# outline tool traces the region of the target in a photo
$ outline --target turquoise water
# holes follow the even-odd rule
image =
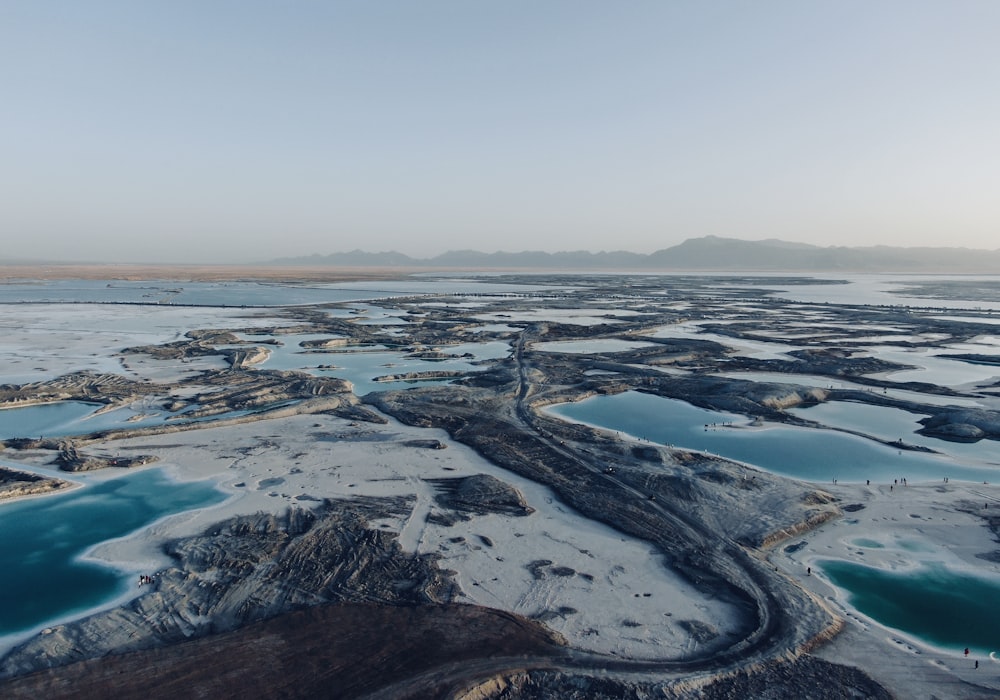
[[[561,417],[627,433],[654,442],[707,452],[754,465],[767,471],[794,478],[812,481],[828,481],[833,480],[862,482],[868,479],[885,482],[904,477],[912,481],[939,481],[945,477],[974,481],[995,481],[1000,474],[1000,470],[970,465],[938,456],[897,450],[866,439],[830,430],[802,428],[771,425],[765,429],[750,429],[742,427],[723,427],[724,422],[746,427],[748,420],[745,416],[700,409],[682,401],[635,392],[627,392],[613,396],[596,396],[577,403],[550,407],[551,412]]]
[[[897,572],[883,570],[838,560],[820,561],[820,568],[835,585],[849,592],[849,601],[856,609],[882,624],[923,639],[937,646],[958,650],[968,647],[983,653],[1000,650],[1000,607],[996,604],[1000,597],[1000,581],[953,571],[939,564],[928,564],[915,571]]]
[[[53,620],[109,602],[135,584],[131,576],[117,570],[79,559],[80,555],[99,543],[129,534],[165,516],[221,502],[226,497],[209,482],[176,482],[169,479],[157,468],[86,486],[67,493],[0,505],[0,635],[27,630]]]

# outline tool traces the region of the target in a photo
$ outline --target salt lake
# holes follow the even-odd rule
[[[905,477],[910,481],[940,481],[944,478],[972,481],[995,481],[1000,474],[1000,469],[968,463],[951,458],[897,449],[857,436],[831,430],[787,426],[779,424],[751,427],[745,416],[701,409],[682,401],[632,391],[612,396],[595,396],[577,403],[552,406],[547,409],[558,416],[625,433],[640,439],[718,455],[787,477],[817,482],[842,481],[863,482],[867,480],[886,482]]]
[[[0,571],[8,573],[0,577],[0,637],[25,631],[110,602],[136,585],[134,573],[113,568],[85,558],[86,552],[97,544],[127,535],[166,516],[219,503],[226,498],[211,482],[177,482],[167,477],[161,469],[147,469],[115,478],[92,480],[75,490],[39,498],[0,504]]]

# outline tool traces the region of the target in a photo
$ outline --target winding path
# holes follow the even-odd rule
[[[566,670],[645,671],[681,676],[708,671],[723,672],[751,664],[782,658],[793,658],[839,630],[840,622],[817,600],[791,580],[775,571],[753,550],[726,538],[664,499],[655,500],[648,494],[603,469],[590,458],[582,456],[569,445],[538,428],[536,414],[529,401],[534,388],[530,375],[533,370],[524,355],[533,329],[529,326],[517,339],[512,357],[517,369],[518,380],[513,413],[519,427],[545,442],[548,449],[584,469],[590,478],[603,481],[603,486],[613,488],[620,497],[641,504],[641,522],[634,516],[631,528],[618,528],[634,535],[636,528],[651,534],[650,538],[680,569],[697,583],[725,584],[733,596],[742,601],[751,623],[747,632],[724,648],[677,660],[629,661],[573,650],[556,663],[548,659],[542,665]],[[499,673],[505,665],[496,659],[496,665],[483,661],[482,673]],[[683,542],[667,542],[655,533],[683,534]],[[467,667],[464,673],[456,670],[456,676],[469,677]],[[549,484],[559,492],[561,487]],[[629,514],[621,510],[617,516]]]

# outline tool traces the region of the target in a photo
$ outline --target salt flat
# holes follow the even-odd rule
[[[905,370],[878,363],[882,341],[971,348],[988,333],[973,322],[921,317],[902,309],[861,310],[810,303],[761,300],[751,286],[692,280],[682,299],[672,298],[653,277],[631,284],[627,303],[617,299],[614,278],[549,297],[415,297],[297,309],[201,309],[121,305],[0,305],[2,384],[45,383],[79,370],[123,377],[148,389],[138,407],[166,414],[221,394],[246,421],[137,430],[130,435],[81,437],[81,450],[126,458],[150,456],[176,480],[214,480],[229,497],[219,506],[170,516],[131,536],[100,545],[87,555],[134,575],[178,566],[164,547],[187,538],[210,540],[213,527],[235,516],[323,510],[322,504],[393,504],[367,519],[368,531],[391,541],[403,558],[428,560],[456,585],[450,604],[488,607],[542,622],[568,644],[558,671],[585,688],[599,676],[632,693],[688,692],[734,675],[764,673],[783,689],[809,657],[857,668],[904,697],[973,697],[1000,690],[991,678],[975,675],[955,649],[938,649],[862,615],[822,574],[822,562],[831,558],[905,572],[924,561],[893,545],[904,539],[920,541],[933,561],[998,577],[994,537],[969,502],[995,503],[998,495],[992,484],[950,484],[901,487],[798,483],[717,458],[558,421],[540,409],[547,404],[633,390],[784,422],[796,418],[786,407],[838,398],[865,402],[865,408],[904,407],[919,415],[946,415],[957,406],[992,406],[986,386],[894,386]],[[475,340],[497,348],[454,383],[357,399],[332,367],[319,376],[232,365],[224,341],[186,347],[188,330],[233,329],[255,343],[267,338],[343,338],[348,346],[463,352]],[[441,498],[443,480],[487,475],[521,494],[523,513],[452,510]],[[5,450],[6,463],[53,476],[57,442],[38,440]],[[154,605],[159,591],[136,590],[108,605]],[[177,355],[121,351],[179,342]],[[70,476],[80,484],[121,475],[119,469]],[[795,392],[794,383],[815,381],[831,393]],[[76,640],[69,622],[49,639]],[[989,370],[957,364],[964,372],[990,379]],[[934,353],[930,348],[898,353],[898,359]],[[869,359],[843,347],[864,343]],[[276,353],[295,366],[294,347]],[[546,350],[577,349],[571,360]],[[839,672],[824,667],[816,678],[835,678]],[[281,394],[290,385],[303,386],[303,394]],[[996,439],[986,415],[984,439]],[[295,415],[314,398],[323,405]],[[635,343],[647,334],[662,342]],[[510,663],[489,673],[512,673]],[[883,545],[862,548],[859,538]],[[58,387],[71,400],[74,387]]]

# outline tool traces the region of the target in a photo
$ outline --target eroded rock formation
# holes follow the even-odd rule
[[[51,628],[9,653],[0,663],[0,676],[18,675],[79,660],[159,647],[206,635],[232,630],[252,622],[322,603],[350,602],[400,606],[447,603],[457,592],[456,584],[436,566],[436,557],[405,554],[391,533],[367,528],[367,519],[408,512],[409,502],[404,499],[363,499],[350,502],[326,502],[313,511],[291,508],[281,517],[265,514],[235,518],[216,525],[201,535],[167,543],[165,549],[174,565],[155,574],[154,583],[130,604],[71,623]]]

